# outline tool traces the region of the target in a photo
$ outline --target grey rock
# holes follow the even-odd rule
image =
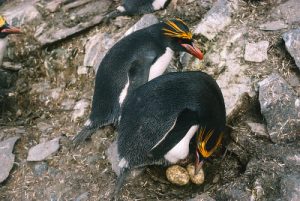
[[[203,193],[203,194],[198,195],[194,198],[187,200],[188,201],[215,201],[215,199],[211,198],[207,193]]]
[[[16,6],[13,6],[3,12],[3,14],[10,25],[17,26],[17,27],[28,23],[33,20],[39,18],[41,18],[41,16],[39,12],[35,7],[34,5],[36,1],[37,0],[27,0],[29,1],[24,1]]]
[[[109,147],[106,152],[107,158],[110,163],[111,163],[112,169],[118,176],[120,173],[120,167],[118,166],[120,159],[119,161],[119,157],[117,149],[117,141],[114,141]]]
[[[59,141],[60,137],[57,137],[52,140],[42,143],[39,144],[35,146],[30,148],[27,159],[27,161],[40,161],[44,160],[52,154],[59,150],[59,146],[60,148]]]
[[[45,162],[40,162],[34,165],[34,173],[36,176],[40,176],[46,172],[47,172],[48,168],[48,164]]]
[[[295,201],[300,200],[300,175],[299,171],[288,175],[284,175],[282,180],[281,181],[281,189],[282,199],[285,200]]]
[[[84,59],[83,66],[86,66],[93,67],[95,71],[96,72],[102,60],[109,49],[115,44],[116,40],[111,34],[105,33],[99,33],[89,38],[88,41],[85,46],[85,55]]]
[[[70,110],[74,107],[75,103],[75,100],[73,99],[64,99],[61,104],[62,108],[65,110]]]
[[[75,201],[87,201],[89,198],[89,193],[87,192],[85,192],[83,193],[77,197],[76,196]]]
[[[1,163],[0,168],[0,183],[1,183],[9,176],[9,172],[11,171],[14,162],[15,156],[12,152],[15,144],[16,142],[20,137],[18,136],[16,136],[0,142],[0,159]]]
[[[22,64],[18,63],[14,63],[6,61],[4,62],[3,62],[1,67],[4,69],[14,71],[20,71],[18,70],[22,69]]]
[[[77,70],[77,74],[80,75],[84,75],[88,73],[88,68],[85,66],[79,66]]]
[[[62,12],[55,15],[59,15],[62,17],[57,17],[52,23],[51,22],[52,26],[46,26],[43,24],[38,27],[36,32],[35,37],[43,46],[49,44],[59,41],[88,28],[95,25],[100,23],[103,18],[105,13],[111,5],[112,1],[108,0],[104,0],[100,1],[89,1],[87,4],[81,5],[77,8],[68,10],[72,2],[63,6]],[[68,15],[64,15],[64,13],[67,9],[69,13]]]
[[[293,90],[284,79],[277,74],[271,74],[271,75],[259,83],[259,99],[261,110],[261,112],[266,120],[269,134],[272,141],[276,143],[280,143],[293,141],[299,139],[300,135],[300,103],[299,97],[296,96]]]
[[[101,157],[100,156],[95,154],[95,155],[88,156],[86,160],[89,165],[92,165],[97,163],[97,161],[101,160]]]
[[[124,36],[126,36],[136,31],[150,26],[154,24],[159,22],[156,16],[152,14],[145,14],[142,18],[129,29],[125,32]]]
[[[260,25],[259,28],[259,29],[267,31],[274,31],[287,28],[288,26],[289,25],[285,24],[285,22],[281,20],[277,20],[275,21],[270,21]]]
[[[76,103],[73,109],[74,110],[72,114],[72,121],[76,121],[79,118],[83,117],[88,106],[89,106],[89,102],[85,99],[83,99],[77,102]]]
[[[269,46],[269,42],[267,41],[259,41],[261,42],[253,43],[247,43],[245,49],[245,53],[244,58],[246,61],[255,62],[261,62],[268,59],[267,52]]]
[[[53,12],[57,11],[59,7],[60,7],[64,0],[53,0],[55,1],[51,1],[46,4],[45,7],[49,12]]]
[[[299,69],[300,69],[300,29],[293,29],[295,30],[291,30],[283,34],[283,40],[284,38],[286,48],[292,57],[294,58],[295,62]]]
[[[257,136],[268,138],[269,138],[269,134],[268,134],[266,126],[264,124],[251,122],[247,122],[247,124],[253,133]]]
[[[232,20],[231,16],[234,11],[238,8],[238,4],[236,0],[229,1],[225,0],[218,0],[204,17],[201,21],[196,27],[194,34],[198,35],[201,34],[203,35],[210,40],[211,40],[220,32],[225,29],[225,27],[229,25],[230,24]]]
[[[53,126],[44,122],[39,122],[38,124],[37,122],[37,127],[42,133],[46,133],[50,132],[53,128],[51,127]]]
[[[299,13],[300,7],[300,1],[298,0],[289,0],[275,8],[271,11],[273,17],[278,18],[283,18],[287,23],[291,24],[300,22],[300,11]]]

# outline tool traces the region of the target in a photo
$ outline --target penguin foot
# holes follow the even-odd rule
[[[107,14],[103,17],[102,22],[107,25],[109,24],[111,20],[117,17],[122,15],[122,13],[120,11],[116,10],[113,11],[106,13]]]
[[[85,125],[82,129],[72,140],[74,147],[78,146],[80,143],[84,141],[94,133],[97,129],[97,127],[86,126]]]

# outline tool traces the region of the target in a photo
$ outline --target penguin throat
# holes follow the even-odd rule
[[[154,63],[150,68],[150,70],[148,80],[149,81],[163,74],[166,69],[171,61],[172,58],[174,54],[174,52],[171,48],[167,47],[165,53],[160,56]]]

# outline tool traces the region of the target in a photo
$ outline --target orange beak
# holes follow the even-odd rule
[[[200,159],[197,159],[195,165],[195,175],[197,175],[202,167],[204,162],[203,160],[201,161],[198,160]]]
[[[188,44],[181,44],[181,46],[183,46],[187,51],[189,53],[194,56],[200,60],[204,59],[203,58],[203,54],[200,50],[200,49],[195,46],[194,43],[192,45]]]
[[[2,29],[1,32],[9,34],[17,34],[22,33],[20,29],[19,28],[11,27],[7,27],[9,28]]]

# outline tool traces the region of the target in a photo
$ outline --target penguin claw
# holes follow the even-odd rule
[[[77,147],[80,143],[84,141],[93,134],[96,130],[96,128],[94,127],[86,126],[82,128],[82,129],[72,140],[74,147]]]

